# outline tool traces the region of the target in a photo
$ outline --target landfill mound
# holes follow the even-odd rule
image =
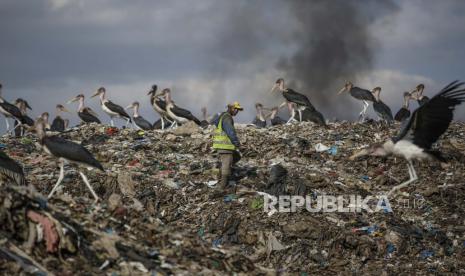
[[[30,187],[17,187],[7,183],[0,184],[0,272],[15,275],[20,273],[70,275],[104,274],[111,275],[189,275],[193,274],[210,275],[238,274],[257,275],[294,274],[306,275],[319,273],[332,274],[465,274],[465,187],[464,183],[465,123],[453,123],[437,145],[449,162],[445,165],[435,162],[414,164],[420,179],[389,199],[393,212],[310,212],[302,208],[294,212],[268,212],[264,210],[264,196],[258,192],[276,195],[300,195],[314,198],[323,195],[380,195],[409,178],[404,159],[367,157],[354,161],[348,161],[353,152],[374,143],[379,143],[396,134],[399,125],[390,127],[374,122],[364,123],[334,122],[326,128],[304,123],[259,129],[252,126],[238,125],[238,135],[244,147],[242,159],[235,169],[236,193],[219,196],[214,182],[218,174],[218,160],[211,150],[211,129],[201,129],[188,124],[174,130],[145,132],[129,129],[120,130],[96,125],[81,126],[59,135],[86,146],[104,166],[106,173],[93,170],[86,173],[101,201],[96,204],[77,172],[68,164],[62,188],[47,202],[46,197],[57,180],[59,171],[54,161],[38,150],[35,136],[1,139],[2,146],[8,155],[23,165]]]

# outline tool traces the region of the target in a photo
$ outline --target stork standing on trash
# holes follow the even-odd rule
[[[352,97],[363,102],[363,108],[362,110],[359,114],[359,121],[363,122],[365,120],[366,116],[367,108],[368,108],[370,104],[368,103],[370,102],[374,103],[376,100],[374,96],[371,91],[357,87],[355,87],[352,83],[352,82],[347,81],[344,86],[338,93],[338,95],[339,95],[345,92],[349,92]]]
[[[114,125],[113,118],[116,117],[126,121],[126,127],[132,122],[130,117],[126,112],[123,107],[120,106],[114,103],[106,98],[106,90],[104,87],[100,87],[95,94],[91,96],[92,98],[98,96],[100,97],[100,101],[102,109],[102,110],[110,116],[110,121],[112,128]]]
[[[128,109],[133,109],[133,120],[137,128],[144,130],[149,130],[153,128],[152,124],[143,118],[139,113],[139,107],[140,105],[138,101],[135,102],[127,107],[125,108]]]
[[[265,108],[263,106],[261,103],[256,103],[255,105],[256,111],[256,115],[253,121],[252,122],[256,127],[261,128],[265,128],[266,126],[266,119],[263,112]]]
[[[73,103],[74,102],[79,101],[78,109],[77,111],[78,115],[82,122],[87,123],[96,123],[100,124],[101,122],[99,119],[97,114],[89,107],[85,107],[84,105],[84,101],[85,97],[83,94],[79,94],[74,98],[67,102],[67,104]]]
[[[157,85],[152,85],[152,87],[148,94],[150,97],[150,102],[155,112],[159,114],[161,123],[161,130],[165,129],[167,123],[169,122],[171,126],[173,122],[171,118],[169,116],[166,109],[166,102],[164,99],[160,98],[161,94],[157,93],[158,87]]]
[[[374,98],[375,96],[375,100],[373,103],[373,108],[381,120],[386,121],[384,122],[391,123],[393,120],[393,116],[390,107],[383,102],[380,97],[381,89],[381,87],[375,87],[372,91]]]
[[[265,116],[270,119],[270,122],[272,126],[285,124],[286,122],[285,120],[280,117],[279,117],[278,113],[279,111],[279,107],[273,107],[272,109],[271,107],[270,113]]]
[[[286,101],[279,106],[281,107],[287,104],[291,116],[287,123],[297,120],[295,118],[296,108],[299,114],[299,121],[302,121],[302,111],[305,109],[315,114],[320,117],[323,117],[320,112],[318,112],[306,96],[293,90],[289,88],[285,88],[284,78],[279,78],[275,83],[271,90],[271,93],[277,89],[280,93],[281,92]],[[319,120],[324,122],[324,117]]]
[[[58,165],[60,168],[60,174],[57,182],[48,196],[48,198],[51,198],[62,182],[65,173],[64,166],[65,162],[89,168],[93,168],[104,171],[103,167],[85,147],[57,136],[48,136],[45,131],[45,124],[44,119],[40,118],[36,121],[34,129],[36,133],[43,151],[57,160]],[[79,174],[90,191],[95,200],[98,201],[98,197],[91,186],[86,176],[83,172],[81,168],[79,168]]]
[[[50,130],[53,131],[63,132],[66,128],[65,119],[64,120],[61,116],[61,113],[64,112],[70,113],[63,105],[59,104],[57,105],[56,106],[56,116],[52,122],[52,124]]]
[[[424,90],[425,88],[424,84],[420,84],[416,86],[416,87],[411,93],[412,98],[416,100],[420,106],[424,104],[428,101],[429,101],[429,97],[423,95]]]
[[[18,123],[15,127],[15,128],[20,126],[20,125],[24,123],[20,109],[16,106],[6,101],[2,96],[2,85],[0,82],[0,113],[1,113],[5,116],[6,128],[7,133],[11,132],[10,131],[10,126],[8,121],[9,117],[18,122]]]
[[[411,98],[411,96],[409,92],[404,92],[404,99],[402,108],[397,112],[394,118],[396,121],[401,122],[409,118],[411,114],[410,110],[409,109],[409,102]]]
[[[31,109],[27,101],[21,98],[18,98],[15,102],[15,104],[19,109],[22,115],[23,125],[29,126],[30,127],[34,125],[34,120],[27,115],[27,109]],[[26,128],[23,126],[18,126],[19,122],[15,120],[15,126],[14,124],[15,130],[15,135],[18,136],[22,136],[25,134]]]
[[[179,123],[180,124],[187,123],[187,122],[192,121],[196,123],[196,124],[200,126],[201,124],[200,120],[193,115],[190,111],[179,107],[175,105],[175,104],[171,97],[171,90],[168,88],[164,88],[160,95],[165,97],[166,107],[166,109],[168,116],[174,120],[172,127],[177,127]]]
[[[446,162],[440,151],[432,150],[432,146],[447,129],[453,118],[453,112],[456,106],[465,101],[465,89],[462,88],[463,82],[454,81],[448,85],[432,98],[414,111],[409,121],[400,132],[398,136],[390,139],[383,144],[375,144],[351,156],[350,159],[353,160],[358,157],[367,155],[376,156],[384,156],[393,155],[405,158],[407,162],[409,175],[409,180],[392,188],[387,196],[398,190],[407,186],[418,179],[412,160],[437,160]]]

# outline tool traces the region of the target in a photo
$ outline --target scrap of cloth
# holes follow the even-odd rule
[[[46,243],[47,252],[52,253],[57,252],[59,243],[59,236],[55,227],[55,224],[47,217],[31,210],[30,209],[27,213],[28,218],[29,218],[34,222],[40,224],[44,229],[44,236]]]

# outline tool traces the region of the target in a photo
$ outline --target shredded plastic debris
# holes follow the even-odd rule
[[[73,129],[60,135],[85,146],[103,165],[107,172],[89,171],[87,177],[102,201],[95,205],[78,173],[72,170],[65,176],[63,186],[49,202],[41,195],[49,192],[58,177],[55,163],[36,148],[36,139],[33,135],[22,138],[1,138],[0,143],[6,153],[24,166],[29,188],[15,187],[5,181],[0,184],[0,271],[10,275],[25,273],[66,275],[85,274],[128,275],[141,274],[152,275],[191,274],[223,275],[228,274],[249,275],[283,273],[304,275],[323,274],[465,274],[465,157],[465,123],[453,123],[437,145],[449,161],[447,167],[437,163],[415,165],[421,178],[389,201],[394,212],[309,212],[303,207],[295,212],[267,212],[265,195],[297,195],[314,199],[324,195],[358,195],[362,197],[380,195],[409,177],[405,161],[393,158],[383,159],[366,157],[358,162],[348,161],[353,152],[394,135],[397,128],[370,123],[358,124],[344,122],[328,123],[328,129],[305,122],[260,129],[251,126],[237,125],[243,148],[243,157],[234,170],[235,192],[216,197],[218,169],[217,158],[211,151],[211,128],[201,129],[195,126],[183,126],[174,131],[115,129],[92,124]]]

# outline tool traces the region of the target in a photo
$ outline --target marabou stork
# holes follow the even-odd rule
[[[311,111],[316,110],[309,100],[306,96],[295,91],[289,88],[285,88],[284,83],[284,78],[279,78],[275,83],[271,90],[271,92],[277,89],[281,92],[286,101],[281,104],[280,107],[287,104],[291,116],[288,122],[289,123],[292,121],[296,121],[295,116],[295,106],[297,106],[297,110],[300,118],[299,121],[302,121],[302,110],[307,109]]]
[[[74,98],[67,102],[67,104],[69,104],[73,102],[79,101],[79,104],[77,112],[82,122],[87,123],[96,123],[101,124],[101,122],[98,118],[98,115],[89,107],[85,107],[84,105],[84,101],[85,97],[83,94],[79,94]]]
[[[210,125],[209,120],[207,114],[207,109],[206,107],[202,107],[201,110],[203,120],[202,120],[200,125],[201,125],[202,129],[203,128],[209,127],[207,126]]]
[[[375,100],[373,103],[373,108],[377,114],[380,118],[381,119],[389,123],[393,122],[393,118],[391,110],[380,98],[381,88],[379,87],[375,87],[372,91]]]
[[[319,125],[327,127],[326,122],[323,116],[319,111],[315,109],[311,110],[311,109],[306,108],[301,111],[301,121],[307,121],[312,122]]]
[[[404,92],[404,99],[402,108],[397,112],[394,118],[396,121],[401,122],[409,118],[411,114],[410,110],[409,109],[409,102],[411,98],[411,96],[409,92]]]
[[[170,122],[170,126],[173,122],[169,117],[169,116],[166,110],[166,101],[159,97],[162,94],[157,94],[158,85],[152,85],[152,87],[148,94],[150,97],[150,102],[154,110],[160,115],[161,125],[161,129],[165,129],[166,122]],[[157,122],[153,126],[158,125]]]
[[[398,136],[390,139],[383,144],[376,144],[353,155],[349,158],[352,160],[360,156],[368,155],[375,156],[384,156],[393,155],[405,158],[408,164],[409,180],[392,188],[388,194],[389,195],[398,190],[407,186],[418,178],[412,163],[413,160],[437,160],[446,162],[440,151],[432,150],[432,146],[447,129],[453,118],[453,112],[456,106],[465,101],[465,89],[462,88],[463,82],[454,81],[448,85],[422,106],[418,107],[413,113],[410,119],[405,125]]]
[[[265,117],[269,117],[272,126],[285,124],[286,122],[286,121],[277,115],[279,110],[279,107],[274,107],[270,110],[272,111]]]
[[[22,115],[22,118],[24,122],[27,126],[33,126],[34,124],[34,120],[30,117],[27,114],[27,109],[28,109],[32,110],[27,101],[21,98],[18,98],[15,102],[15,104],[19,109]]]
[[[420,106],[426,103],[429,99],[428,97],[423,95],[424,89],[424,84],[420,84],[411,92],[412,98],[416,99],[418,103]]]
[[[50,131],[51,125],[50,127],[49,120],[49,113],[47,112],[45,112],[41,114],[40,118],[43,119],[44,124],[44,128],[46,131]]]
[[[363,102],[363,106],[364,105],[362,110],[359,114],[359,121],[364,121],[367,110],[369,106],[369,102],[376,102],[375,98],[371,92],[371,91],[357,87],[353,86],[353,85],[350,81],[346,82],[344,86],[338,93],[338,95],[342,94],[344,92],[349,92],[352,97]]]
[[[15,184],[20,185],[26,185],[26,181],[22,167],[15,161],[12,159],[5,153],[1,150],[0,151],[0,174],[1,174],[8,179],[12,180]]]
[[[153,127],[151,123],[150,123],[141,116],[139,114],[139,102],[135,101],[137,102],[135,102],[127,107],[126,109],[131,109],[132,107],[134,111],[133,116],[133,120],[136,126],[140,129],[144,130],[148,130],[153,129]]]
[[[265,128],[266,126],[266,121],[265,117],[263,113],[264,108],[262,104],[261,103],[255,103],[256,113],[257,111],[256,116],[252,122],[256,127],[261,128]]]
[[[34,120],[30,117],[27,114],[27,108],[31,109],[31,108],[28,103],[28,102],[21,98],[18,98],[15,102],[15,104],[19,109],[22,115],[23,124],[29,126],[33,126],[34,124]],[[18,121],[15,121],[14,128],[15,126],[15,136],[23,136],[25,133],[26,129],[22,126],[17,126],[19,125]]]
[[[0,113],[2,113],[5,117],[6,124],[7,130],[6,128],[7,134],[10,130],[10,126],[7,118],[11,118],[17,121],[18,123],[17,127],[22,124],[24,123],[23,117],[21,112],[19,108],[16,106],[6,101],[2,96],[2,85],[0,82]]]
[[[45,131],[45,121],[40,117],[35,124],[35,130],[39,139],[39,142],[44,152],[56,159],[59,167],[60,167],[60,174],[57,182],[47,197],[51,198],[63,180],[65,171],[64,168],[65,161],[78,166],[78,170],[80,175],[96,201],[98,201],[98,197],[92,188],[86,176],[80,167],[81,166],[89,168],[95,168],[104,171],[102,166],[85,147],[57,136],[48,136]]]
[[[130,117],[122,107],[116,104],[115,104],[106,98],[106,90],[104,87],[100,87],[94,95],[92,95],[92,98],[98,96],[100,97],[100,101],[102,109],[102,110],[110,116],[111,122],[110,121],[112,128],[114,125],[113,118],[115,117],[120,118],[124,120],[126,120],[126,126],[127,128],[128,124],[132,122]]]
[[[66,128],[65,119],[64,119],[60,116],[62,112],[66,112],[70,113],[63,105],[59,104],[57,105],[56,106],[57,114],[52,123],[50,130],[53,131],[63,132]]]
[[[172,126],[175,127],[179,125],[177,124],[182,124],[187,122],[189,121],[193,121],[198,125],[200,126],[201,124],[200,120],[194,116],[191,112],[185,109],[179,107],[175,105],[174,101],[172,101],[171,96],[171,90],[168,88],[164,88],[160,95],[165,96],[166,108],[168,116],[174,120],[174,122]]]

